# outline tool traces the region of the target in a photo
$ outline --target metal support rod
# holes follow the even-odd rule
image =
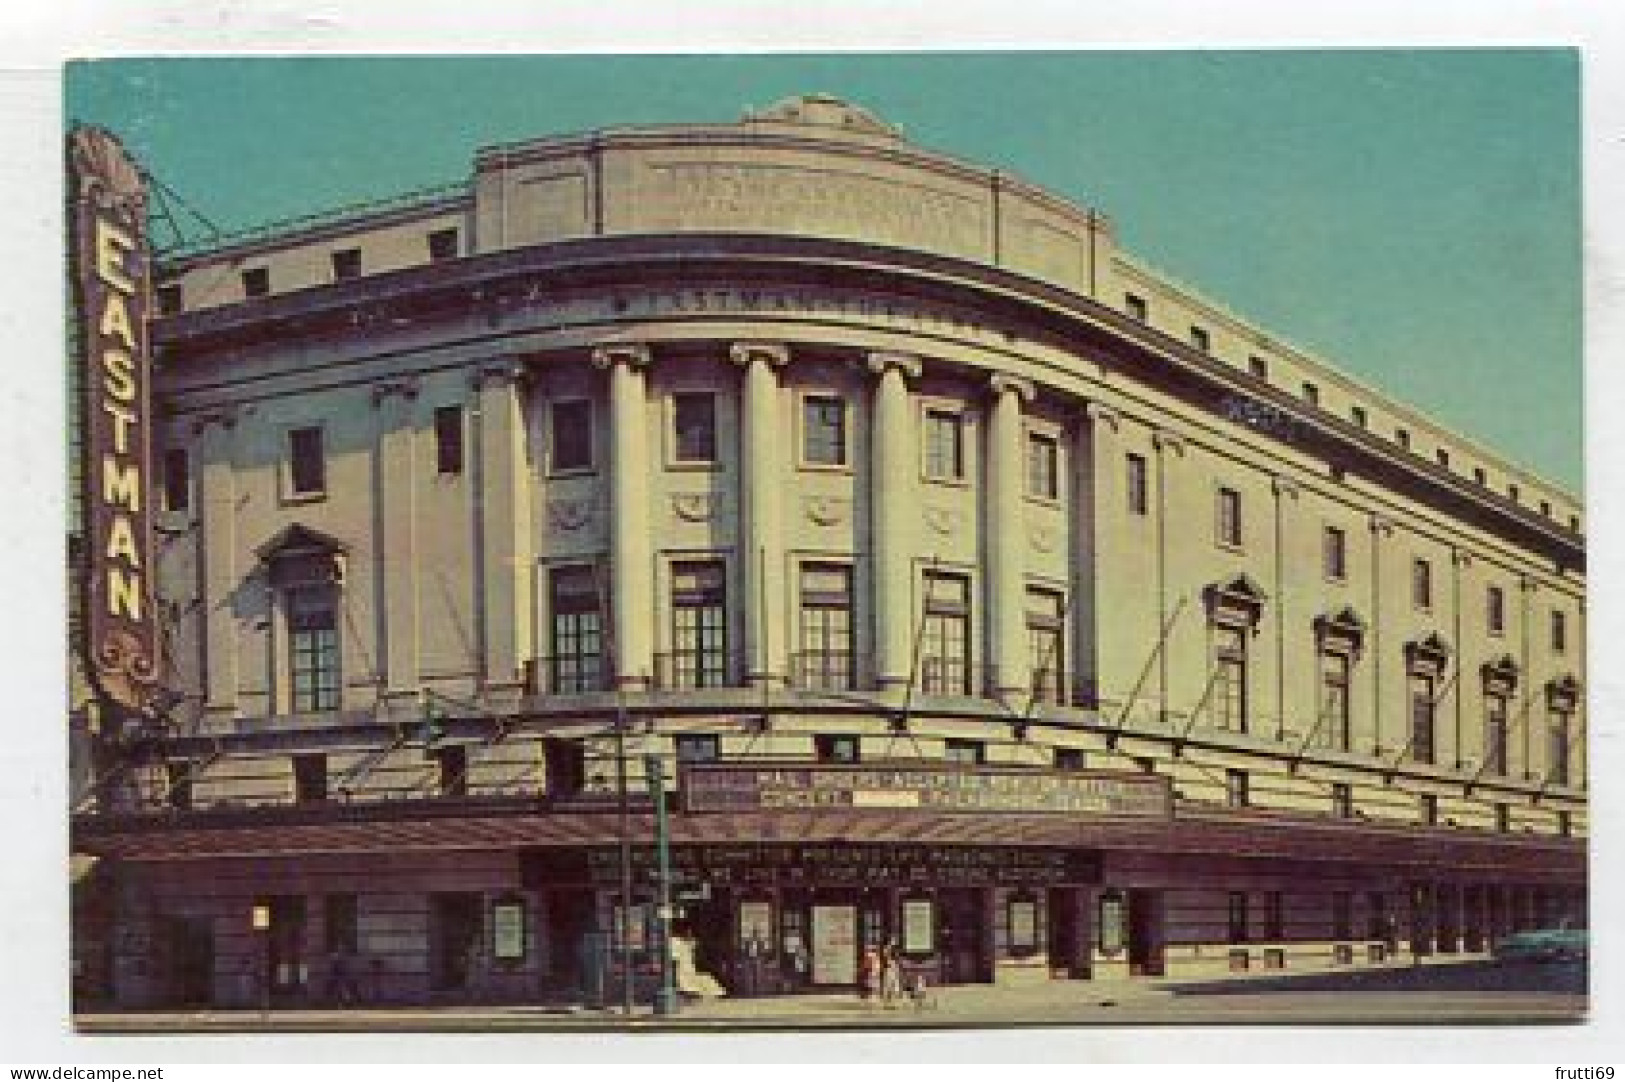
[[[669,823],[667,815],[662,761],[658,755],[647,755],[644,760],[650,797],[654,805],[656,834],[657,876],[657,897],[656,922],[657,934],[656,955],[660,969],[660,977],[654,1000],[654,1014],[671,1015],[677,1013],[679,1005],[671,950],[673,913],[671,891],[672,878]]]
[[[616,732],[616,756],[619,805],[620,909],[619,918],[620,956],[622,975],[622,1005],[624,1014],[631,1016],[634,1005],[633,955],[630,931],[633,891],[626,742],[627,714],[624,703],[624,692],[617,696]]]

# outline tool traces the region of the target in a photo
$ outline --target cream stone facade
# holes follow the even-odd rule
[[[161,576],[177,702],[164,729],[128,745],[76,819],[76,841],[115,869],[117,903],[105,994],[120,1003],[251,1002],[268,981],[277,997],[470,1000],[600,996],[648,915],[621,927],[608,859],[628,831],[644,861],[652,837],[644,758],[662,757],[699,958],[737,994],[851,984],[862,940],[898,939],[910,972],[939,983],[1382,964],[1414,955],[1481,953],[1510,928],[1585,918],[1585,555],[1578,499],[1175,284],[1118,250],[1109,221],[1006,175],[918,149],[863,109],[814,95],[726,125],[623,129],[481,149],[467,189],[176,256],[161,275],[158,385],[170,486],[160,518]],[[1099,811],[1056,811],[1060,785],[1099,785]],[[736,787],[737,814],[702,810],[709,784]],[[256,903],[273,911],[268,933],[248,926]],[[1158,785],[1161,812],[1131,795]]]

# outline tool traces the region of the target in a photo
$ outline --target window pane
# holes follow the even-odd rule
[[[551,411],[553,424],[552,465],[553,470],[585,469],[592,466],[592,444],[590,403],[586,401],[556,402]]]
[[[315,427],[293,429],[289,432],[290,482],[293,494],[310,494],[323,492],[325,488],[325,478],[322,429]]]
[[[828,396],[809,396],[804,400],[803,411],[804,462],[817,465],[846,465],[845,404],[842,399]]]
[[[716,460],[715,396],[709,393],[683,393],[674,395],[675,459],[681,462],[710,462]]]

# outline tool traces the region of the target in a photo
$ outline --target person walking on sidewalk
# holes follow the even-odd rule
[[[901,964],[895,941],[888,941],[881,954],[880,963],[881,1002],[885,1008],[889,1009],[902,1004],[903,988]]]
[[[860,959],[857,977],[860,1000],[867,1006],[871,1006],[878,988],[881,975],[881,959],[879,953],[871,943],[866,946]]]

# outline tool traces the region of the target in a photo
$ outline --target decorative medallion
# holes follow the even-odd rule
[[[550,528],[555,532],[574,532],[580,530],[592,520],[594,500],[589,498],[551,500],[548,504],[548,517]]]
[[[851,501],[844,497],[826,496],[809,496],[804,499],[804,509],[808,519],[821,526],[832,526],[845,521],[849,516]]]
[[[1057,541],[1057,529],[1052,523],[1029,520],[1027,525],[1028,539],[1033,549],[1039,552],[1048,553],[1054,551]]]
[[[706,522],[716,518],[719,510],[720,500],[714,493],[682,493],[672,495],[671,502],[673,511],[678,518],[691,522]]]
[[[961,528],[963,520],[963,516],[959,511],[948,508],[929,506],[925,508],[924,515],[926,523],[933,532],[944,535],[952,534]]]

